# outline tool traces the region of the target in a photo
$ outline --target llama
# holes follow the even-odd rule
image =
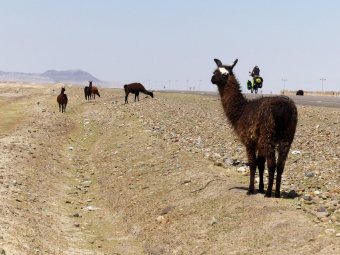
[[[91,98],[95,99],[95,95],[98,95],[100,97],[99,91],[97,87],[92,85],[92,81],[89,81],[89,86],[86,86],[84,89],[85,98],[87,97],[89,99],[93,99]]]
[[[91,92],[90,88],[88,87],[90,86],[85,86],[84,89],[85,100],[90,100]]]
[[[66,111],[66,107],[68,100],[67,95],[63,92],[65,92],[65,88],[63,87],[61,89],[61,93],[58,95],[57,100],[57,101],[59,105],[59,111],[63,112],[62,113]]]
[[[136,102],[136,98],[137,98],[139,102],[139,93],[141,92],[145,94],[149,95],[153,98],[154,96],[152,91],[147,91],[144,86],[140,83],[130,83],[132,84],[124,85],[125,95],[125,104],[129,103],[128,102],[128,97],[129,93],[135,94],[134,102]]]
[[[92,86],[91,94],[95,100],[95,96],[98,95],[99,98],[100,96],[99,91],[97,87],[96,86]]]
[[[228,120],[231,125],[243,144],[245,145],[250,169],[250,179],[249,188],[247,194],[254,194],[254,186],[256,167],[259,169],[259,192],[264,194],[263,174],[266,160],[269,174],[268,185],[265,197],[271,197],[275,171],[277,171],[275,197],[280,197],[281,178],[290,147],[294,138],[297,122],[297,110],[293,101],[287,97],[283,96],[269,97],[263,97],[252,100],[248,100],[242,95],[239,83],[233,73],[233,69],[238,60],[236,59],[232,65],[222,65],[221,60],[215,59],[218,68],[214,72],[210,82],[217,85],[223,107]],[[276,162],[275,152],[276,148],[278,152],[278,158]]]

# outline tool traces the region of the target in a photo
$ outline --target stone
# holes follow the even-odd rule
[[[94,211],[100,209],[97,207],[92,206],[88,206],[83,209],[89,211]]]
[[[327,212],[327,208],[323,206],[320,206],[317,210],[317,212]]]
[[[294,155],[302,154],[301,153],[301,151],[297,150],[293,150],[291,153]]]
[[[309,178],[311,178],[315,176],[315,173],[313,172],[305,172],[305,176]]]
[[[164,215],[169,213],[173,208],[174,207],[168,206],[166,207],[161,211],[160,215]]]
[[[314,199],[309,195],[304,195],[303,198],[305,201],[311,201]]]
[[[161,215],[156,218],[156,219],[158,223],[161,223],[165,221],[165,217],[162,215]]]
[[[247,167],[243,166],[241,168],[240,166],[237,170],[238,172],[245,173],[247,171]]]
[[[212,226],[216,224],[217,224],[217,219],[214,217],[213,216],[209,224]]]
[[[326,229],[325,232],[327,234],[335,234],[336,232],[336,230],[334,229]]]
[[[329,216],[331,214],[328,212],[317,212],[314,214],[318,217],[317,218],[321,219]]]
[[[314,191],[315,196],[316,195],[318,195],[322,194],[322,192],[318,190]]]

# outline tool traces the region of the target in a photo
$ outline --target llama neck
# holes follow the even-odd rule
[[[151,95],[151,93],[147,90],[144,88],[144,89],[140,91],[143,93],[149,95]]]
[[[234,75],[230,75],[228,78],[228,81],[224,84],[219,85],[218,88],[221,99],[222,104],[226,115],[229,121],[232,125],[234,128],[243,111],[244,107],[247,102],[247,101],[243,95],[242,95],[239,84]]]

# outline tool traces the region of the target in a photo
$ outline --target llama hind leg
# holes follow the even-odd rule
[[[276,184],[275,197],[280,197],[280,190],[281,184],[282,174],[284,170],[285,163],[287,158],[290,147],[290,143],[281,143],[278,148],[278,152],[277,169]]]
[[[254,190],[255,176],[257,163],[255,150],[251,148],[247,148],[247,154],[249,163],[250,171],[250,181],[248,190],[247,195],[249,195],[254,194]]]
[[[259,180],[260,178],[259,185],[259,193],[264,193],[264,184],[263,177],[265,165],[265,157],[261,156],[258,156],[257,161],[257,163],[259,171]]]
[[[271,197],[272,193],[272,189],[273,185],[275,172],[276,166],[275,152],[273,148],[272,150],[267,157],[267,164],[269,175],[268,183],[268,187],[265,196],[267,197]]]

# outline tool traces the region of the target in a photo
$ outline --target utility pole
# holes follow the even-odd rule
[[[324,91],[323,86],[323,82],[326,81],[326,78],[321,78],[320,81],[321,79],[322,87],[322,93]]]
[[[287,79],[285,78],[282,79],[284,85],[283,86],[283,93],[284,95],[285,87],[285,86]]]

